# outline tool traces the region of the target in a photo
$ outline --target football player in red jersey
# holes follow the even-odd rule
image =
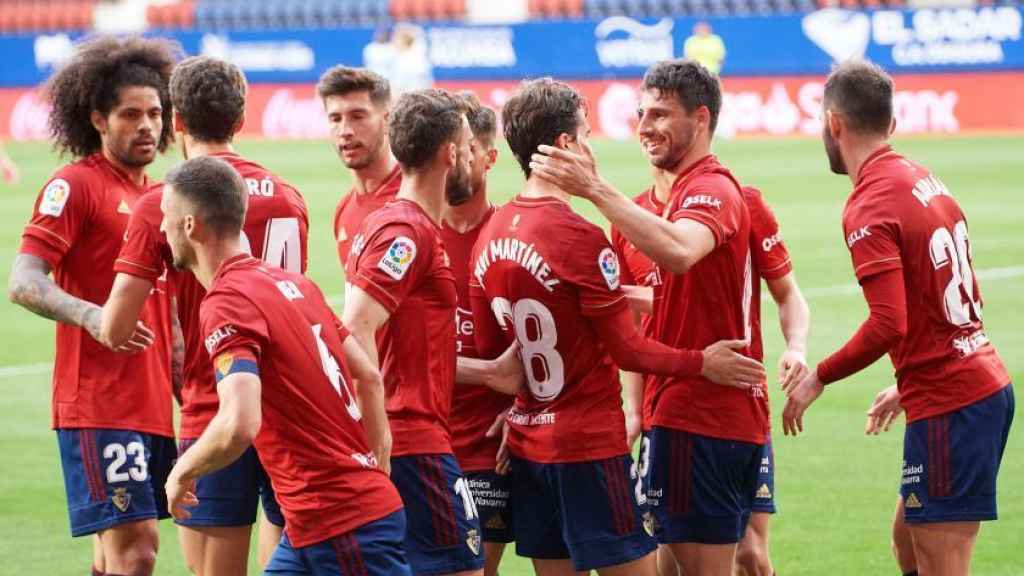
[[[497,458],[501,440],[499,435],[486,436],[496,419],[511,405],[511,397],[485,386],[456,386],[452,402],[450,417],[452,448],[473,494],[481,526],[485,560],[485,576],[495,576],[506,544],[511,541],[511,536],[508,476],[496,473]],[[498,152],[495,146],[496,116],[493,110],[481,104],[472,92],[457,94],[463,102],[472,133],[472,168],[470,174],[471,195],[463,203],[447,208],[441,227],[441,235],[455,278],[458,297],[456,313],[457,355],[469,358],[478,358],[474,336],[474,320],[469,297],[471,252],[480,232],[496,209],[487,198],[487,174],[496,162]]]
[[[100,304],[106,300],[114,279],[113,267],[131,213],[150,184],[144,170],[173,140],[167,84],[178,49],[163,40],[100,37],[79,46],[69,63],[51,78],[46,90],[53,106],[48,120],[57,148],[79,159],[60,169],[41,191],[10,275],[10,300],[58,323],[53,389],[53,427],[57,430],[73,536],[96,534],[93,573],[150,574],[154,567],[158,541],[157,518],[167,518],[163,483],[174,457],[170,361],[172,324],[167,283],[161,279],[139,304],[141,325],[133,320],[117,350],[139,352],[133,355],[115,353],[103,345]]]
[[[981,314],[981,296],[974,272],[966,217],[947,187],[930,171],[893,150],[887,143],[894,129],[892,80],[880,67],[862,60],[840,64],[825,81],[823,139],[832,172],[848,175],[854,185],[843,212],[844,238],[871,314],[845,345],[822,361],[806,378],[786,389],[789,396],[783,415],[784,431],[793,435],[803,431],[803,412],[823,392],[825,385],[852,376],[888,352],[895,367],[900,402],[907,416],[899,507],[912,535],[917,573],[961,576],[969,573],[973,547],[982,521],[997,519],[996,479],[1013,417],[1014,401],[1008,372],[984,330]]]
[[[241,240],[249,192],[237,169],[214,156],[202,156],[186,161],[168,173],[161,204],[163,221],[175,268],[190,270],[207,292],[200,307],[203,341],[217,379],[218,409],[198,439],[180,456],[166,483],[170,510],[178,520],[187,520],[204,497],[197,493],[196,481],[235,463],[254,444],[274,484],[288,526],[264,573],[298,575],[370,574],[378,576],[411,574],[403,554],[404,514],[398,493],[376,461],[388,439],[380,373],[331,311],[318,287],[305,278],[252,257]]]
[[[213,156],[224,160],[238,171],[246,185],[248,203],[243,238],[244,247],[269,264],[294,272],[305,272],[308,217],[304,199],[294,188],[269,171],[235,153],[231,140],[244,121],[246,82],[241,70],[232,63],[205,56],[187,58],[175,67],[169,84],[176,130],[181,134],[181,145],[186,158]],[[198,481],[200,504],[185,521],[178,520],[181,544],[187,565],[196,573],[241,574],[247,568],[251,526],[257,517],[258,501],[262,495],[264,514],[261,523],[260,556],[263,566],[279,540],[284,520],[274,499],[272,490],[254,450],[250,450],[233,465]],[[169,269],[167,241],[159,229],[161,218],[159,189],[142,198],[129,224],[124,245],[114,267],[117,274],[111,294],[104,308],[102,333],[113,343],[120,343],[136,320],[142,303],[156,280]],[[184,335],[184,379],[179,452],[187,450],[216,413],[218,402],[210,360],[202,346],[199,322],[199,305],[206,292],[190,272],[173,273],[177,296],[177,306]]]
[[[518,554],[532,558],[538,574],[562,574],[594,569],[603,574],[653,574],[653,517],[640,515],[644,497],[628,448],[617,368],[675,376],[700,375],[745,389],[764,378],[761,364],[728,349],[743,342],[716,343],[716,352],[670,348],[639,334],[620,288],[619,261],[602,231],[571,210],[566,191],[531,173],[531,155],[542,145],[580,152],[590,132],[581,95],[569,85],[546,78],[524,83],[503,107],[504,134],[527,179],[524,191],[492,216],[474,247],[471,291],[479,350],[486,358],[494,355],[509,341],[519,341],[530,389],[519,392],[509,420],[514,519],[513,528]]]
[[[344,322],[381,368],[387,392],[387,408],[394,440],[390,461],[392,478],[403,497],[408,517],[406,551],[416,574],[481,574],[483,565],[479,521],[469,486],[453,455],[448,418],[455,382],[481,382],[501,390],[517,391],[523,376],[511,348],[496,361],[457,357],[455,321],[457,298],[456,280],[439,232],[446,206],[462,204],[471,194],[472,132],[460,101],[442,90],[422,90],[404,94],[390,110],[389,143],[405,174],[397,198],[369,216],[354,240],[346,271],[347,279]]]
[[[618,230],[661,268],[663,284],[655,293],[653,329],[659,342],[686,349],[701,349],[723,339],[738,341],[743,355],[752,356],[748,340],[751,332],[750,295],[753,287],[750,248],[750,216],[737,181],[709,150],[721,104],[721,90],[717,78],[693,60],[669,60],[657,63],[645,73],[640,101],[638,134],[651,163],[676,175],[664,219],[640,207],[601,178],[588,147],[576,152],[542,146],[531,164],[541,177],[551,180],[570,193],[591,200]],[[658,541],[668,544],[686,573],[731,576],[737,544],[745,532],[757,489],[760,460],[769,432],[767,397],[762,380],[747,389],[720,389],[709,378],[699,375],[656,379],[650,448],[648,501],[658,521]]]
[[[367,69],[339,65],[331,68],[322,75],[316,88],[325,108],[334,148],[353,178],[353,187],[339,200],[334,217],[334,230],[341,267],[345,268],[355,235],[368,215],[396,197],[402,180],[401,169],[391,152],[388,137],[388,111],[391,101],[389,82],[376,73]]]
[[[801,380],[807,371],[805,356],[810,319],[809,309],[796,280],[791,261],[776,217],[759,190],[744,186],[742,193],[751,215],[751,250],[754,273],[754,287],[751,297],[751,347],[754,359],[763,360],[763,348],[760,321],[760,284],[763,279],[779,309],[780,325],[787,347],[778,359],[778,377],[780,384]],[[770,441],[765,445],[761,458],[758,482],[750,521],[737,549],[736,572],[739,576],[770,574],[774,573],[768,550],[769,516],[775,513],[774,492],[774,455]],[[640,316],[641,327],[650,336],[650,317],[653,287],[660,285],[660,274],[655,264],[613,228],[612,243],[623,265],[623,287],[632,293],[631,303]],[[623,378],[631,399],[626,422],[636,422],[637,436],[641,427],[645,433],[650,432],[653,400],[651,394],[644,398],[645,378],[653,381],[653,377],[628,372]],[[633,200],[638,204],[658,215],[662,210],[671,190],[671,180],[665,177],[666,172],[654,167],[655,184]],[[676,563],[666,546],[659,548],[659,574],[677,574]],[[649,447],[641,445],[642,452]]]

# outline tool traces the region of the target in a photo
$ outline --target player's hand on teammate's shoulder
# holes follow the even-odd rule
[[[598,172],[593,154],[589,146],[585,143],[581,143],[582,152],[576,152],[547,145],[538,146],[538,151],[532,155],[530,164],[531,172],[552,183],[571,195],[590,199],[599,188],[605,184]]]
[[[824,389],[824,385],[819,379],[815,370],[810,370],[803,379],[797,383],[783,388],[788,397],[783,412],[783,428],[785,434],[795,436],[803,431],[803,415],[807,408],[820,396]]]
[[[779,382],[783,389],[790,387],[794,384],[800,382],[807,374],[809,370],[807,364],[805,355],[802,351],[791,349],[787,349],[780,357],[778,364],[778,374]]]
[[[864,433],[877,435],[881,432],[887,432],[896,418],[903,412],[900,402],[900,396],[897,385],[893,384],[879,392],[867,412],[867,420]]]
[[[710,345],[702,351],[703,361],[701,371],[703,377],[717,384],[744,389],[748,389],[759,384],[765,377],[765,371],[762,363],[736,352],[750,345],[748,340],[722,340]]]

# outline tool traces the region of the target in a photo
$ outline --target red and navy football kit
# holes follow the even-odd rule
[[[98,532],[125,522],[168,516],[163,487],[175,455],[170,370],[171,329],[169,287],[165,278],[154,278],[154,289],[144,306],[140,319],[155,333],[155,341],[146,351],[134,355],[111,352],[81,328],[58,322],[53,379],[52,426],[57,430],[73,537]],[[60,169],[43,188],[35,204],[33,215],[23,232],[20,253],[36,256],[50,264],[56,284],[69,295],[101,305],[107,300],[114,280],[113,266],[134,206],[150,185],[138,185],[101,154],[95,154]]]
[[[517,396],[509,420],[508,446],[512,455],[511,477],[514,538],[518,555],[543,559],[571,559],[574,569],[583,571],[627,563],[649,554],[655,548],[650,522],[643,517],[636,492],[633,465],[626,442],[618,368],[594,326],[604,317],[629,314],[620,285],[618,260],[603,232],[573,212],[569,204],[553,197],[527,198],[519,196],[497,211],[481,233],[473,252],[470,289],[479,351],[490,356],[518,340],[529,387]]]
[[[333,228],[337,245],[337,249],[340,263],[343,269],[347,266],[347,262],[350,255],[355,238],[361,229],[366,217],[389,202],[395,199],[401,185],[402,177],[400,166],[396,163],[392,170],[381,184],[375,190],[363,193],[359,193],[354,187],[340,200],[335,210]]]
[[[174,278],[179,316],[185,342],[185,362],[179,452],[187,450],[202,433],[217,411],[219,402],[209,356],[202,345],[202,336],[199,324],[199,306],[206,292],[190,272],[173,270],[170,265],[170,250],[160,226],[162,215],[160,208],[161,190],[143,196],[133,213],[120,254],[114,266],[114,271],[153,281],[167,272]],[[243,247],[267,263],[294,272],[305,272],[307,257],[308,214],[304,199],[296,189],[259,165],[232,153],[213,154],[231,165],[242,177],[248,193],[248,202],[242,238]],[[274,498],[272,488],[254,450],[249,450],[230,466],[198,479],[195,490],[201,504],[191,510],[191,518],[176,523],[194,527],[251,525],[255,520],[261,495],[265,516],[279,527],[285,521]]]
[[[346,271],[347,282],[363,290],[391,314],[388,321],[377,334],[380,366],[386,393],[386,406],[393,438],[391,477],[405,504],[408,523],[405,548],[415,574],[442,574],[482,568],[483,560],[479,521],[470,488],[453,454],[449,419],[456,372],[456,284],[449,257],[442,244],[440,227],[414,201],[398,198],[368,216],[355,240]]]
[[[371,574],[376,575],[411,574],[402,549],[404,518],[400,497],[384,472],[378,467],[361,423],[362,418],[343,352],[343,342],[350,335],[330,309],[318,287],[302,276],[270,265],[245,253],[222,262],[199,309],[203,340],[218,381],[239,371],[258,375],[261,383],[261,427],[253,443],[270,477],[286,521],[285,534],[267,566],[266,574]]]
[[[738,542],[745,532],[757,488],[762,453],[768,440],[768,406],[763,384],[750,390],[722,387],[699,375],[690,377],[658,377],[644,392],[652,395],[649,461],[642,466],[649,474],[647,501],[657,518],[657,538],[664,543],[730,544]],[[751,336],[751,295],[753,288],[750,214],[737,181],[711,154],[695,162],[676,178],[663,215],[671,222],[687,219],[703,224],[714,234],[715,248],[682,275],[662,270],[662,285],[655,287],[652,329],[655,339],[674,347],[701,350],[720,340],[744,340]],[[740,352],[753,357],[749,349]]]
[[[818,365],[819,378],[827,384],[849,376],[888,352],[896,370],[897,385],[907,418],[901,488],[907,523],[994,520],[996,516],[996,479],[1013,417],[1014,399],[1009,374],[983,329],[981,292],[974,272],[966,217],[946,186],[925,168],[909,160],[885,146],[865,160],[843,214],[844,234],[858,281],[862,286],[873,314],[844,347]],[[906,327],[905,335],[890,350],[878,345],[888,317]]]
[[[475,502],[485,542],[507,543],[512,541],[509,475],[496,474],[496,457],[500,444],[500,435],[489,438],[485,435],[498,416],[512,404],[512,398],[485,386],[455,386],[449,421],[452,433],[452,446],[459,465],[464,472]],[[456,312],[457,355],[470,358],[479,358],[475,343],[475,324],[469,294],[472,249],[481,231],[497,208],[491,207],[475,228],[461,233],[442,222],[441,235],[455,278],[458,297]]]

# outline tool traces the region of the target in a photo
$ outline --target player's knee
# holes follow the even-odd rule
[[[159,532],[155,522],[140,522],[133,525],[124,527],[121,534],[124,545],[120,552],[122,565],[126,571],[127,576],[148,576],[153,574],[158,550]]]

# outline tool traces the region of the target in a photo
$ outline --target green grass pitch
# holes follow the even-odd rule
[[[778,514],[772,522],[771,549],[778,573],[786,576],[840,574],[897,574],[889,549],[889,524],[898,487],[902,422],[881,438],[863,436],[864,413],[875,393],[893,381],[891,364],[884,359],[854,378],[830,387],[808,414],[805,435],[797,439],[783,438],[779,421],[783,398],[775,382],[775,362],[782,346],[774,306],[764,302],[764,328],[774,413]],[[52,360],[54,325],[6,302],[0,303],[0,511],[0,574],[86,575],[91,558],[89,539],[70,539],[55,435],[50,429],[50,375],[37,366]],[[820,142],[800,139],[719,141],[716,150],[742,181],[761,187],[776,211],[813,313],[809,358],[812,365],[843,342],[865,316],[867,310],[855,286],[840,227],[841,208],[852,185],[846,178],[830,175]],[[969,217],[975,265],[982,283],[988,332],[1018,383],[1024,373],[1024,224],[1021,196],[1023,139],[1010,137],[972,138],[897,139],[896,147],[934,170],[958,198]],[[311,215],[309,275],[329,294],[341,294],[343,282],[331,230],[334,204],[349,187],[349,176],[326,142],[242,141],[237,149],[293,182],[307,198]],[[1024,433],[1019,422],[1010,440],[999,483],[1001,520],[984,526],[975,552],[974,574],[987,576],[1024,574]],[[43,144],[9,144],[9,151],[22,169],[22,184],[0,189],[0,213],[5,224],[0,230],[0,267],[8,270],[37,191],[61,161]],[[632,195],[649,185],[649,171],[636,143],[594,142],[603,175]],[[502,203],[519,189],[523,179],[506,149],[489,179],[492,200]],[[164,521],[157,574],[186,574],[173,525]],[[505,575],[530,574],[529,563],[508,551],[502,568]],[[159,178],[179,156],[175,151],[155,164],[149,174]],[[601,221],[593,208],[577,202],[585,217]]]

